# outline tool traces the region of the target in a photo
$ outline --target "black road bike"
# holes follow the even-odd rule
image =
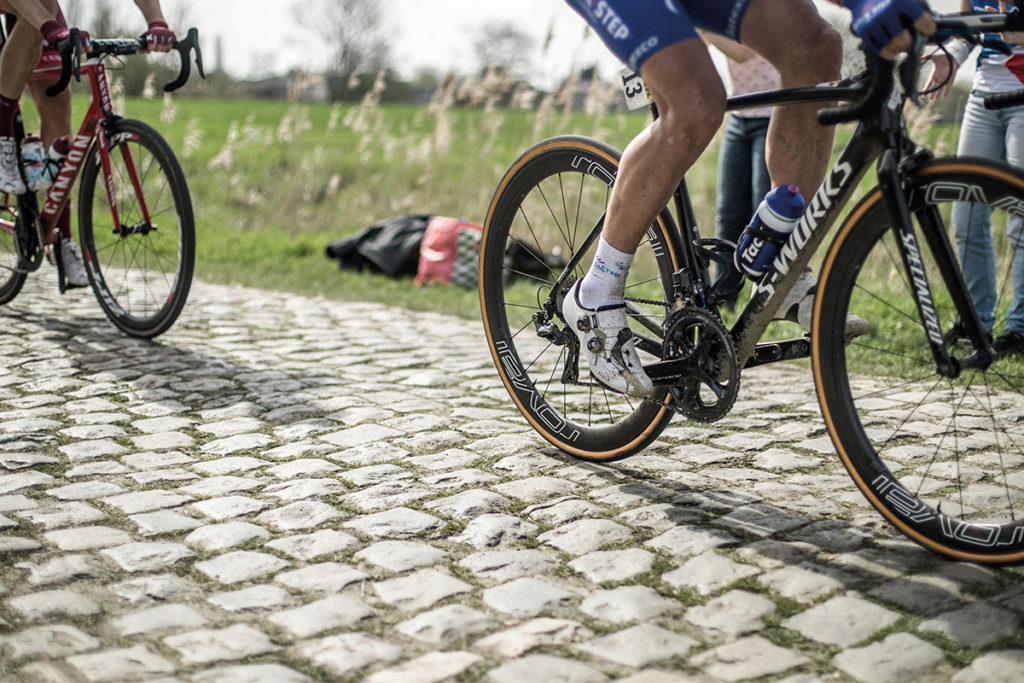
[[[700,236],[684,180],[672,202],[648,229],[632,268],[626,296],[630,322],[645,368],[655,384],[654,396],[640,400],[609,391],[589,377],[576,340],[560,313],[565,293],[589,265],[617,168],[618,152],[599,141],[573,135],[548,139],[525,151],[504,175],[490,204],[484,228],[480,269],[481,308],[487,340],[500,377],[519,410],[544,438],[567,453],[590,461],[609,461],[635,454],[655,439],[675,414],[710,423],[728,414],[736,398],[743,368],[809,356],[823,419],[840,458],[860,490],[890,522],[919,544],[952,558],[988,563],[1024,562],[1024,360],[996,355],[968,292],[959,262],[951,208],[964,201],[991,213],[1000,293],[996,309],[998,335],[1013,297],[1009,285],[1014,259],[1024,256],[1007,235],[1020,235],[1024,209],[1024,174],[1004,164],[973,158],[938,158],[911,139],[903,112],[908,99],[916,99],[921,51],[954,35],[977,44],[986,32],[1021,29],[1012,14],[937,16],[940,31],[928,40],[918,36],[913,52],[898,65],[871,58],[864,73],[836,84],[761,93],[730,99],[729,108],[814,102],[843,102],[818,114],[823,125],[857,121],[857,127],[783,249],[734,324],[727,328],[718,312],[725,294],[708,273],[711,262],[732,260],[734,245]],[[852,208],[838,227],[820,269],[811,337],[759,342],[778,307],[851,200],[869,166],[877,165],[878,184]],[[848,344],[844,335],[848,311],[868,320],[868,332]],[[990,103],[994,108],[1024,101],[1017,93]]]

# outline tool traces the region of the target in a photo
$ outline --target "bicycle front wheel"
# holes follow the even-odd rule
[[[618,166],[618,152],[600,142],[570,135],[545,141],[525,152],[504,176],[489,208],[483,231],[480,271],[481,312],[490,350],[501,379],[517,407],[539,434],[566,453],[588,460],[614,460],[639,451],[659,435],[673,415],[664,403],[670,399],[668,390],[659,390],[650,402],[608,391],[588,376],[587,361],[571,359],[566,335],[572,334],[561,317],[561,300],[568,286],[583,276],[593,257],[591,245],[560,292],[552,292],[554,283],[586,238],[599,228]],[[672,292],[672,275],[678,266],[678,249],[670,238],[671,218],[664,211],[648,230],[632,265],[626,295],[631,307],[630,327],[653,341],[649,346],[638,344],[644,364],[658,359],[653,353],[661,346],[658,336]]]
[[[812,361],[822,413],[835,446],[848,472],[869,501],[899,530],[923,546],[954,559],[998,564],[1024,561],[1024,355],[1002,357],[986,369],[963,369],[956,378],[940,376],[927,339],[946,336],[949,354],[959,361],[975,353],[971,345],[952,331],[958,315],[919,220],[927,214],[939,219],[955,251],[972,248],[978,234],[966,230],[964,206],[991,214],[992,259],[988,273],[996,272],[990,288],[995,294],[993,333],[998,336],[1021,303],[1013,294],[1013,277],[1024,283],[1024,249],[1021,219],[1024,202],[1024,177],[1002,166],[976,160],[935,160],[916,172],[907,185],[921,254],[908,273],[877,187],[853,210],[838,233],[823,264],[812,339]],[[912,294],[925,277],[930,285],[938,320],[922,320]],[[844,322],[848,311],[868,320],[868,333],[845,345]],[[970,279],[979,279],[982,271],[964,273]]]
[[[111,196],[108,190],[99,145],[93,145],[83,169],[79,197],[79,229],[89,277],[99,303],[112,323],[127,334],[138,337],[151,338],[165,331],[175,322],[185,303],[191,284],[195,255],[195,235],[191,199],[181,168],[166,141],[151,127],[139,121],[125,119],[113,123],[108,130]]]

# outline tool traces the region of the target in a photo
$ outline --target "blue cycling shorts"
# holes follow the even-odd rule
[[[617,57],[638,73],[644,61],[663,48],[680,41],[697,37],[697,28],[724,35],[738,41],[742,20],[751,0],[566,0],[593,28],[602,40]]]

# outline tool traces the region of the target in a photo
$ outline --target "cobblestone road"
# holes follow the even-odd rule
[[[830,452],[805,369],[765,369],[745,375],[745,395],[731,417],[710,428],[677,421],[644,453],[610,467],[581,464],[544,445],[511,407],[490,363],[477,324],[376,306],[330,302],[239,288],[196,286],[182,321],[156,344],[125,339],[106,323],[88,290],[57,297],[46,277],[36,277],[0,319],[0,680],[300,681],[310,679],[424,682],[454,679],[503,682],[735,680],[1024,680],[1024,578],[1020,572],[944,562],[894,535],[866,505]]]

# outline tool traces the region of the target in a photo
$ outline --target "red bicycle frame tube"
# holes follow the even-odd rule
[[[71,147],[42,205],[41,218],[48,243],[53,243],[55,236],[56,222],[70,198],[70,194],[94,139],[98,148],[115,230],[119,233],[123,232],[119,217],[113,176],[109,156],[110,146],[104,122],[114,115],[111,95],[104,63],[99,59],[94,59],[81,64],[81,71],[88,77],[92,94],[92,100],[77,134],[72,140]],[[149,223],[149,213],[142,191],[135,164],[127,147],[122,147],[125,163],[145,220]],[[53,68],[40,68],[33,72],[32,80],[47,80],[52,78]]]

